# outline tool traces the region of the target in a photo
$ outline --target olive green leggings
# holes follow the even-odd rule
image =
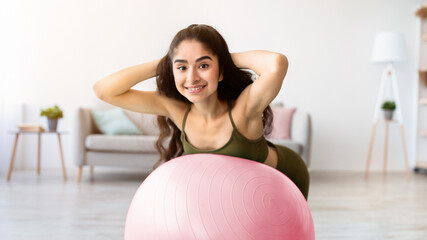
[[[309,174],[306,165],[301,157],[297,153],[290,149],[284,146],[280,145],[276,145],[269,142],[269,146],[275,147],[278,153],[278,162],[276,168],[278,170],[284,174],[293,181],[300,190],[306,199],[308,198],[309,186]]]

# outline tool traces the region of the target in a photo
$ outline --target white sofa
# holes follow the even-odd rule
[[[159,159],[159,155],[154,145],[156,141],[159,131],[156,125],[156,116],[152,115],[138,113],[124,110],[126,115],[137,125],[143,135],[118,135],[108,136],[101,133],[97,128],[89,108],[78,108],[76,129],[74,162],[78,167],[77,181],[79,182],[81,178],[82,172],[84,166],[91,166],[91,173],[94,166],[122,166],[134,168],[147,168],[151,169]],[[311,135],[311,119],[309,114],[297,111],[294,114],[292,119],[291,134],[291,139],[269,139],[272,143],[280,144],[288,147],[301,155],[308,167],[310,163]]]

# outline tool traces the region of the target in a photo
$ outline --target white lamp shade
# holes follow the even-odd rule
[[[376,35],[371,60],[375,63],[393,63],[402,62],[406,60],[406,47],[404,37],[402,33],[396,32],[381,32]]]

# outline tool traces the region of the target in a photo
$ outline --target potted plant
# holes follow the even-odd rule
[[[49,131],[56,131],[57,127],[58,120],[59,118],[63,118],[63,113],[61,109],[59,107],[55,105],[55,106],[49,108],[43,109],[41,109],[40,117],[41,116],[46,116],[48,120],[48,127]]]
[[[393,101],[385,101],[382,106],[382,108],[384,111],[384,116],[386,120],[391,120],[393,117],[393,113],[396,108],[395,102]]]

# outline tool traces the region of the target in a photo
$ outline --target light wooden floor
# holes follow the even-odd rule
[[[10,183],[5,181],[6,175],[0,175],[0,240],[40,240],[50,239],[73,240],[122,239],[126,214],[133,195],[146,175],[127,170],[116,170],[97,168],[94,177],[91,181],[87,169],[80,185],[75,182],[74,175],[69,168],[69,179],[65,184],[62,180],[61,171],[43,170],[41,176],[37,176],[35,171],[14,171]],[[364,181],[362,173],[328,173],[312,172],[311,177],[311,185],[309,197],[309,205],[313,216],[317,240],[348,239],[427,239],[427,174],[414,174],[409,182],[403,173],[389,173],[385,178],[379,173],[371,174],[368,181]]]

